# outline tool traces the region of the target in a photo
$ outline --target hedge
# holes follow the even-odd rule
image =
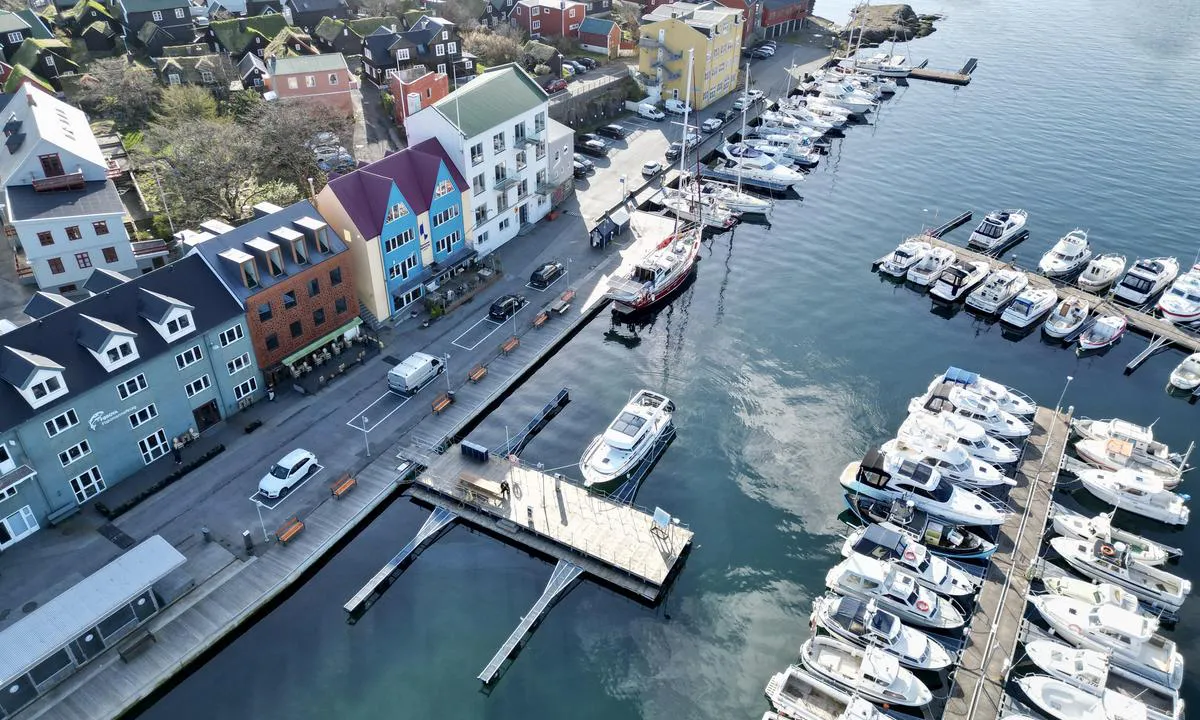
[[[160,491],[206,463],[225,449],[224,445],[218,444],[194,460],[178,468],[157,482],[128,499],[112,508],[100,501],[95,504],[96,510],[107,519],[112,520],[127,512]]]

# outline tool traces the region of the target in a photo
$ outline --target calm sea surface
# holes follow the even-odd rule
[[[1016,341],[967,314],[932,312],[929,299],[871,275],[869,264],[909,234],[968,209],[1021,207],[1031,212],[1030,238],[1015,252],[1029,264],[1072,227],[1086,228],[1098,250],[1138,255],[1173,254],[1189,265],[1200,246],[1200,143],[1195,130],[1200,107],[1200,8],[1182,0],[1152,2],[987,0],[916,7],[948,15],[934,36],[911,44],[908,52],[939,67],[958,67],[969,55],[981,58],[975,81],[965,89],[916,82],[884,107],[873,127],[856,127],[841,140],[803,188],[803,200],[781,203],[768,227],[747,224],[711,243],[692,287],[644,328],[613,328],[606,313],[589,326],[475,432],[487,445],[501,439],[564,385],[571,387],[573,402],[523,454],[550,467],[569,466],[637,387],[654,387],[676,400],[679,435],[641,491],[638,504],[665,507],[696,531],[694,552],[664,605],[653,611],[586,581],[563,598],[489,696],[474,677],[541,591],[551,565],[458,527],[426,551],[357,626],[346,625],[341,603],[413,534],[427,512],[399,500],[294,595],[142,714],[145,720],[200,718],[633,718],[690,720],[758,717],[766,707],[761,691],[768,677],[791,661],[807,632],[807,614],[840,545],[838,472],[871,446],[887,440],[905,416],[907,401],[950,363],[975,369],[1053,406],[1071,374],[1066,400],[1082,415],[1154,421],[1157,436],[1180,449],[1200,437],[1200,409],[1163,392],[1167,375],[1182,355],[1161,353],[1128,378],[1121,368],[1146,342],[1131,335],[1106,353],[1082,359],[1033,335]],[[1199,664],[1200,601],[1192,600],[1173,636]],[[1186,548],[1198,534],[1142,527],[1146,533]],[[1200,553],[1190,551],[1175,571],[1196,580]],[[817,13],[843,20],[848,3],[818,3]],[[1200,681],[1193,670],[1184,684],[1188,703],[1200,703]]]

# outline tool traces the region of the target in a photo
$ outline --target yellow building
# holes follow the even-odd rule
[[[639,69],[652,92],[657,91],[662,99],[683,99],[687,90],[688,49],[694,50],[691,105],[694,110],[701,109],[734,90],[736,86],[743,29],[742,10],[725,7],[714,2],[697,3],[677,2],[658,6],[643,18],[639,48]]]

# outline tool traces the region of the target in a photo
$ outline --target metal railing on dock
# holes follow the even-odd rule
[[[505,443],[492,449],[492,453],[501,457],[507,457],[511,455],[519,455],[528,443],[570,400],[569,388],[565,387],[548,403],[519,431],[511,437],[507,438]]]
[[[610,497],[624,503],[632,503],[642,482],[657,462],[666,448],[677,434],[673,425],[657,439],[654,445],[630,476]]]
[[[486,684],[492,683],[503,665],[518,649],[526,637],[538,624],[555,601],[563,595],[583,573],[582,568],[563,560],[559,560],[543,592],[497,652],[477,677],[481,681]]]
[[[438,505],[426,520],[413,538],[374,576],[344,605],[344,610],[352,615],[358,615],[367,610],[390,585],[423,546],[434,540],[452,523],[458,519],[458,515]]]

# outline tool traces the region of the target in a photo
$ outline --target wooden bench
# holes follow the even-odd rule
[[[477,383],[483,379],[488,373],[488,368],[481,364],[472,368],[468,375],[468,379],[473,383]]]
[[[533,326],[536,328],[540,328],[546,323],[549,318],[549,314],[545,311],[541,311],[534,317],[533,322]]]
[[[438,414],[453,403],[453,398],[447,393],[441,393],[432,401],[431,406],[433,413]]]
[[[125,639],[118,647],[118,652],[119,656],[123,662],[127,663],[132,659],[148,648],[151,644],[156,643],[156,638],[149,630],[144,629],[134,632],[131,636]]]
[[[468,501],[497,506],[501,506],[505,499],[501,484],[495,481],[489,480],[470,472],[464,471],[459,474],[459,488]]]
[[[505,355],[507,355],[518,347],[520,343],[519,338],[512,336],[503,342],[500,348],[501,352]]]
[[[335,499],[339,499],[357,485],[357,480],[348,473],[345,473],[330,485],[331,494]]]
[[[277,529],[276,536],[280,543],[286,544],[304,529],[304,523],[299,520],[297,516],[293,516]]]

